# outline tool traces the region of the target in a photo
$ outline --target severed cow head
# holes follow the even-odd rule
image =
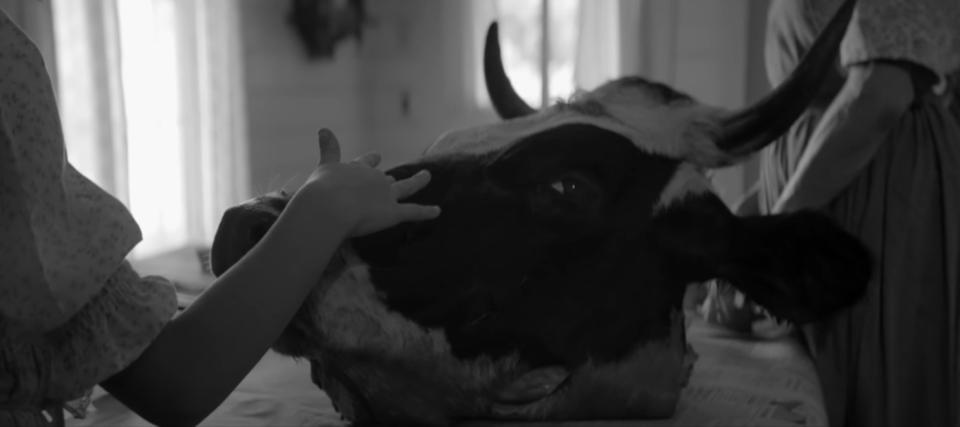
[[[681,303],[686,284],[717,278],[729,282],[776,315],[800,323],[820,319],[853,303],[863,293],[870,271],[869,255],[859,242],[823,216],[810,212],[754,217],[735,217],[711,190],[702,170],[735,163],[781,135],[804,109],[833,60],[853,8],[852,0],[843,6],[790,79],[757,104],[737,113],[707,106],[668,87],[636,77],[619,79],[538,112],[528,107],[512,89],[500,63],[496,25],[488,33],[485,68],[490,95],[504,122],[445,134],[420,159],[386,172],[400,179],[425,168],[432,172],[432,183],[406,201],[441,206],[443,213],[436,220],[404,224],[346,242],[319,284],[276,345],[278,351],[312,360],[314,378],[350,420],[391,425],[445,425],[461,419],[620,419],[670,416],[693,361],[684,339]],[[220,275],[255,245],[284,208],[287,195],[265,195],[226,211],[214,243],[213,268]]]

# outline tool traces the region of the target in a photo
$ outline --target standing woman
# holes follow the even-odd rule
[[[817,101],[793,127],[789,133],[762,152],[758,200],[761,212],[774,213],[810,208],[824,211],[871,248],[875,263],[872,279],[865,298],[850,310],[803,330],[821,378],[831,424],[841,426],[960,425],[960,382],[958,340],[960,336],[960,160],[960,115],[950,113],[947,76],[960,70],[960,0],[861,0],[842,46],[836,75],[828,80]],[[766,51],[767,72],[772,84],[779,84],[797,64],[839,4],[841,0],[774,0],[769,11]]]

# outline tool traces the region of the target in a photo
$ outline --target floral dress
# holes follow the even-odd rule
[[[847,159],[835,167],[864,164],[853,181],[823,209],[868,246],[875,259],[873,276],[864,299],[848,311],[826,321],[806,327],[804,333],[821,378],[831,425],[915,425],[960,426],[960,380],[958,339],[960,335],[960,145],[960,110],[953,104],[955,74],[960,66],[960,0],[860,0],[841,48],[840,67],[835,78],[842,82],[843,70],[855,64],[879,60],[896,60],[910,63],[939,81],[935,84],[917,85],[913,103],[865,163]],[[775,0],[769,12],[766,57],[768,77],[775,86],[788,75],[837,7],[841,0]],[[807,143],[839,85],[823,93],[785,136],[761,153],[760,211],[771,211],[807,148]]]
[[[142,353],[177,309],[174,287],[161,278],[140,278],[124,258],[141,237],[139,229],[125,206],[77,172],[67,161],[53,89],[36,45],[0,10],[0,426],[62,425],[65,406],[82,414],[84,404],[66,405],[70,401],[83,397],[95,385],[125,368]]]

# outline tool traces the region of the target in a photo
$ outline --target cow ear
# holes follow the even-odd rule
[[[244,202],[225,211],[219,224],[212,244],[210,257],[211,269],[214,275],[219,277],[238,261],[260,241],[275,222],[286,205],[290,197],[285,191],[279,191],[266,194]]]
[[[773,314],[798,324],[821,319],[856,302],[865,292],[871,269],[871,256],[861,242],[824,215],[809,211],[778,215],[736,217],[718,200],[706,200],[688,204],[662,216],[658,234],[676,258],[676,267],[684,272],[684,279],[693,282],[715,278],[725,280],[743,292],[747,297],[768,309]]]

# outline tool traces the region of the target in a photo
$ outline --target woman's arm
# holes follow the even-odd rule
[[[875,61],[851,66],[845,83],[825,113],[813,134],[793,176],[789,180],[773,209],[775,213],[795,211],[799,209],[822,207],[847,186],[870,160],[884,141],[888,131],[897,123],[913,102],[914,88],[911,76],[911,65],[905,63]]]

